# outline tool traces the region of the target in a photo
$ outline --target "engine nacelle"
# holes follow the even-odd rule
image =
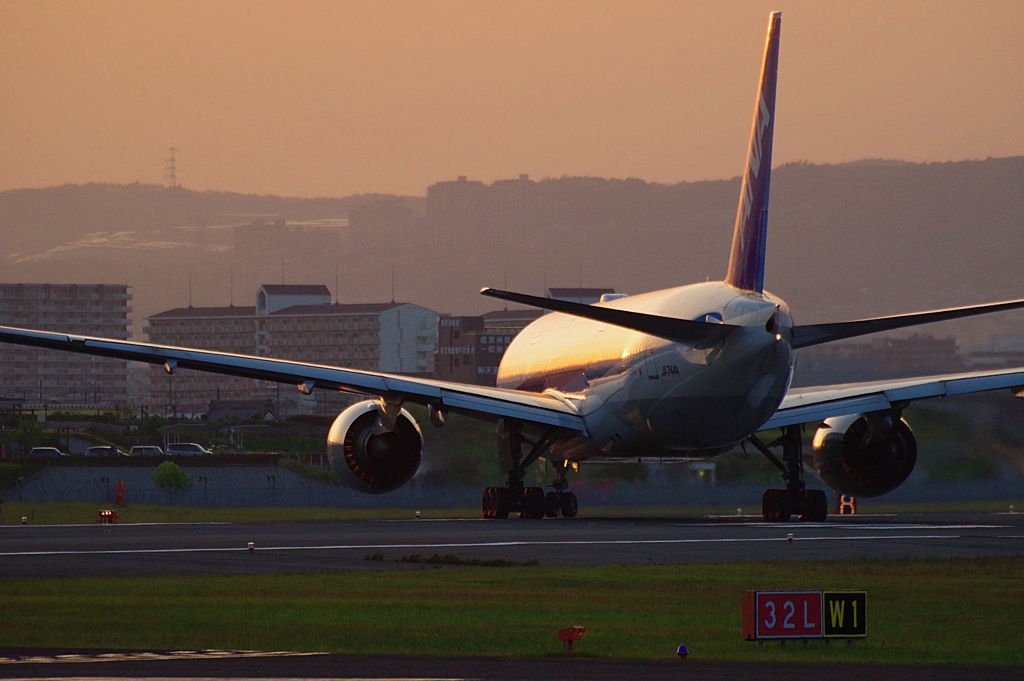
[[[406,410],[401,410],[394,430],[390,432],[380,430],[380,407],[375,401],[364,401],[355,404],[343,411],[333,423],[328,436],[328,452],[331,468],[344,486],[366,493],[382,493],[391,491],[404,484],[416,474],[421,462],[423,440],[418,424]]]
[[[815,434],[813,442],[815,468],[821,479],[833,489],[845,495],[865,497],[875,497],[891,492],[905,481],[914,469],[917,455],[916,440],[908,424],[900,418],[893,427],[891,418],[878,414],[859,414],[827,419]]]

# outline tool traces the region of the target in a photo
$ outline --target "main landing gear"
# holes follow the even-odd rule
[[[827,499],[823,490],[807,490],[803,480],[802,431],[801,424],[782,427],[782,437],[766,446],[755,434],[747,439],[753,445],[781,471],[786,483],[786,489],[770,489],[765,491],[762,501],[762,514],[765,521],[788,522],[794,514],[802,521],[823,522],[827,517]],[[779,460],[769,449],[774,446],[782,446],[783,461]]]
[[[556,432],[552,429],[546,432],[540,439],[533,441],[523,435],[521,421],[507,420],[505,425],[511,459],[511,467],[505,487],[489,487],[484,490],[482,502],[483,517],[490,519],[507,518],[510,513],[517,512],[521,518],[554,518],[560,513],[565,517],[570,518],[576,515],[578,507],[576,496],[567,490],[566,474],[569,467],[564,464],[556,465],[557,477],[552,486],[554,491],[545,494],[542,487],[525,487],[524,482],[526,469],[543,455],[554,441]],[[523,445],[529,445],[529,453],[523,457]]]

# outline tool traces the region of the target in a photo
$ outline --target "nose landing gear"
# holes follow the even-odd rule
[[[751,435],[747,440],[781,471],[786,483],[786,489],[770,489],[765,491],[762,500],[762,514],[765,521],[788,522],[794,514],[802,521],[822,522],[827,519],[828,508],[826,494],[821,490],[806,490],[803,478],[802,442],[802,425],[783,426],[782,437],[766,446],[756,435]],[[773,446],[782,446],[783,461],[779,460],[769,449]]]

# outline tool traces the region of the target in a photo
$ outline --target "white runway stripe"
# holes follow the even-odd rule
[[[327,653],[315,652],[268,651],[229,650],[182,650],[180,651],[79,654],[67,654],[51,656],[0,657],[0,664],[36,664],[147,661],[195,660],[204,660],[234,658],[301,657],[323,655]]]
[[[139,522],[129,523],[121,522],[109,524],[91,523],[49,524],[41,523],[29,525],[21,525],[16,523],[7,525],[0,525],[0,529],[23,531],[23,528],[46,528],[50,529],[87,528],[134,527],[165,526],[175,526],[179,525],[192,526],[225,525],[231,525],[231,521],[176,521],[174,522]]]
[[[279,551],[312,551],[390,549],[442,549],[541,546],[626,545],[668,545],[691,544],[832,541],[877,541],[939,539],[959,539],[960,535],[912,535],[880,535],[835,537],[827,536],[793,537],[792,541],[785,537],[745,538],[678,539],[625,540],[580,540],[534,541],[529,540],[485,542],[366,544],[348,544],[305,546],[255,546],[257,552]],[[182,553],[228,552],[248,552],[247,547],[203,547],[152,549],[63,550],[45,551],[0,552],[0,557],[73,555],[169,554]]]

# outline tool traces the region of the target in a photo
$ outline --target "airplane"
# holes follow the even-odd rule
[[[829,511],[825,491],[806,489],[803,472],[802,432],[805,424],[818,425],[813,441],[816,474],[839,494],[867,497],[888,493],[907,480],[917,460],[917,441],[901,413],[914,400],[1000,389],[1024,396],[1024,368],[791,389],[796,350],[867,334],[1024,307],[1024,300],[833,323],[797,325],[786,302],[764,290],[766,244],[781,12],[770,17],[727,274],[723,281],[699,283],[630,296],[610,296],[590,305],[485,288],[482,295],[551,311],[526,327],[508,346],[498,370],[496,388],[274,359],[0,326],[0,341],[161,365],[170,374],[181,368],[293,384],[305,395],[317,388],[369,396],[343,410],[332,424],[327,443],[330,465],[344,485],[366,493],[385,493],[406,484],[420,468],[423,432],[404,404],[426,405],[429,421],[440,428],[451,412],[496,422],[509,458],[506,485],[483,490],[482,510],[484,518],[577,516],[578,500],[568,489],[567,473],[583,462],[708,459],[749,443],[780,469],[786,488],[765,491],[761,511],[766,521],[824,521]],[[550,492],[523,484],[527,468],[543,458],[556,472]],[[761,439],[766,431],[782,433],[769,443]]]

